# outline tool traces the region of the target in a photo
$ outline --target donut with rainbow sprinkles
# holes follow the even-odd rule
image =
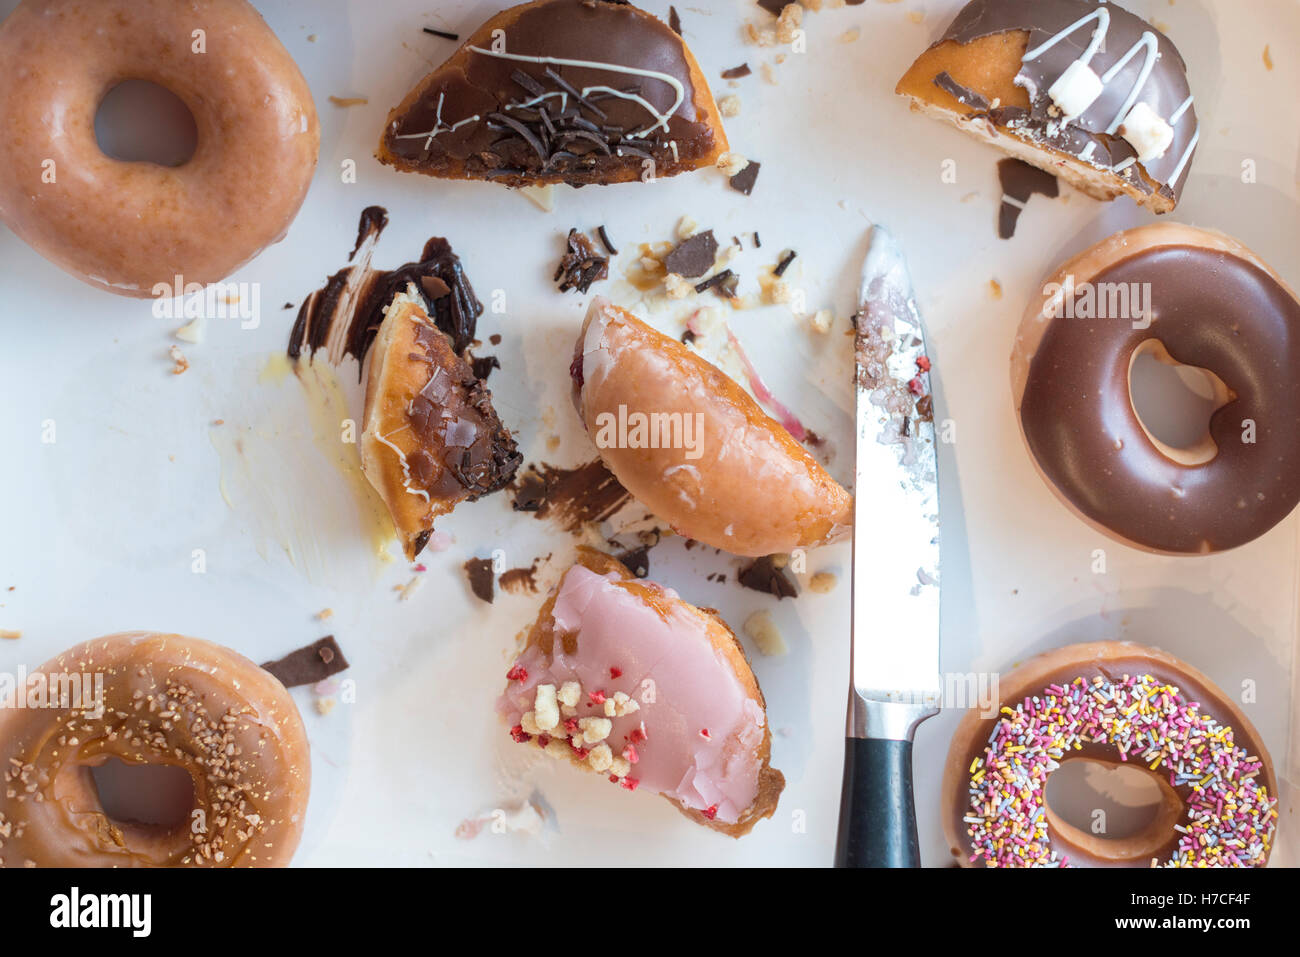
[[[973,867],[1255,867],[1267,864],[1277,822],[1277,785],[1270,758],[1258,733],[1237,704],[1203,674],[1166,652],[1128,642],[1106,641],[1068,646],[1031,659],[1000,679],[1001,705],[995,714],[973,710],[965,715],[952,742],[944,777],[944,828],[958,864]],[[1152,820],[1135,833],[1118,838],[1083,830],[1058,815],[1048,803],[1047,781],[1064,763],[1079,760],[1136,767],[1154,779],[1161,797]]]

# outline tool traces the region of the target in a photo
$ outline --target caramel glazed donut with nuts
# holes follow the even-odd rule
[[[0,26],[0,59],[5,73],[0,95],[0,220],[44,257],[88,284],[116,294],[146,298],[164,283],[208,284],[225,278],[285,234],[304,199],[316,165],[320,139],[318,119],[309,89],[297,66],[257,11],[243,0],[26,0]],[[150,81],[175,93],[191,111],[197,128],[197,146],[191,159],[176,168],[112,159],[100,150],[94,128],[95,115],[106,93],[126,78]]]
[[[1171,556],[1220,552],[1250,542],[1280,523],[1300,501],[1300,313],[1300,301],[1275,271],[1239,242],[1223,234],[1180,224],[1154,224],[1114,234],[1062,265],[1029,304],[1018,331],[1011,361],[1011,386],[1021,432],[1037,470],[1067,508],[1096,530],[1135,548]],[[1213,373],[1216,408],[1204,440],[1189,448],[1172,448],[1149,433],[1134,408],[1129,384],[1132,365],[1144,352],[1169,365],[1183,363]]]
[[[275,677],[237,653],[207,641],[171,634],[137,632],[111,635],[83,643],[55,657],[0,703],[0,867],[211,867],[287,865],[300,841],[310,785],[310,753],[304,725],[288,691]],[[104,811],[91,770],[113,758],[130,765],[167,765],[185,770],[192,780],[195,807],[183,822],[171,828],[111,820]]]

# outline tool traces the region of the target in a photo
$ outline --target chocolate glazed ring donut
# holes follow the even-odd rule
[[[5,67],[0,92],[0,218],[38,253],[83,281],[109,292],[142,298],[162,293],[154,288],[165,283],[171,299],[175,282],[205,284],[221,280],[284,235],[304,199],[316,165],[320,133],[311,93],[297,66],[257,11],[245,0],[24,0],[0,26],[0,63]],[[100,150],[93,125],[102,98],[125,78],[149,81],[170,90],[188,106],[197,126],[197,147],[191,159],[176,168],[112,159]]]
[[[52,659],[0,704],[0,866],[106,867],[229,866],[282,866],[288,864],[300,840],[310,784],[310,752],[302,720],[288,692],[275,677],[233,651],[200,639],[153,633],[121,633],[85,642]],[[181,824],[165,827],[110,819],[102,805],[90,770],[114,758],[130,765],[166,765],[183,769],[193,782],[194,807]]]
[[[1012,389],[1023,437],[1039,472],[1062,501],[1090,525],[1124,543],[1153,552],[1181,555],[1222,551],[1256,539],[1286,517],[1300,499],[1300,333],[1300,302],[1279,276],[1248,249],[1225,235],[1178,224],[1159,224],[1119,233],[1066,262],[1029,306],[1020,325],[1011,362]],[[1216,404],[1207,439],[1192,448],[1173,449],[1150,436],[1134,410],[1129,384],[1131,365],[1144,351],[1163,361],[1199,367],[1217,376]]]
[[[943,825],[953,855],[962,866],[1026,867],[1265,866],[1277,824],[1277,784],[1271,761],[1255,728],[1238,707],[1201,672],[1163,651],[1128,642],[1104,641],[1064,647],[1026,662],[999,680],[1002,705],[996,715],[972,709],[961,719],[950,749],[943,782]],[[1055,769],[1074,759],[1134,767],[1156,778],[1162,800],[1151,823],[1134,835],[1111,839],[1079,828],[1060,818],[1047,804],[1047,782]],[[1094,816],[1094,828],[1105,820]]]

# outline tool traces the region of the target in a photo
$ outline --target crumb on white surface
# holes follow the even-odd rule
[[[760,652],[765,656],[782,656],[788,653],[789,649],[780,631],[767,610],[760,610],[750,615],[744,623],[743,630],[754,642]]]

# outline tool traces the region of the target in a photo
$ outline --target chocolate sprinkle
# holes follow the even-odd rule
[[[738,66],[723,71],[720,76],[724,79],[739,79],[751,75],[753,71],[746,62]]]
[[[798,588],[783,568],[777,568],[771,555],[758,559],[738,573],[738,580],[741,585],[749,589],[774,595],[779,599],[798,596]]]
[[[443,31],[428,27],[424,27],[423,32],[434,36],[453,41],[459,41],[459,35],[451,32]]]
[[[330,635],[292,652],[280,659],[264,663],[261,667],[273,675],[287,688],[295,687],[317,683],[348,668],[348,663],[334,637]]]
[[[1003,195],[999,210],[998,234],[1001,239],[1008,239],[1013,236],[1023,206],[1035,193],[1055,199],[1059,194],[1059,185],[1055,176],[1016,158],[1005,158],[998,162],[998,174]]]
[[[576,229],[570,228],[567,238],[567,252],[562,258],[554,273],[553,280],[559,282],[559,292],[566,292],[572,289],[584,294],[589,291],[592,284],[608,277],[608,258],[599,254],[590,238]]]
[[[797,256],[796,252],[792,250],[788,250],[773,270],[773,275],[779,279],[787,270]]]
[[[718,248],[718,243],[711,229],[696,234],[678,244],[676,248],[663,259],[663,265],[667,272],[676,274],[685,278],[696,278],[704,275],[714,264]]]
[[[618,255],[618,250],[614,246],[608,234],[604,225],[598,226],[598,235],[607,252],[612,256]]]
[[[492,604],[495,596],[495,578],[492,560],[474,558],[465,562],[463,567],[468,579],[471,591],[475,596],[485,603]]]
[[[751,160],[746,167],[729,179],[729,183],[732,188],[747,196],[752,194],[760,169],[761,164]]]
[[[733,298],[738,290],[739,277],[734,274],[730,269],[725,269],[694,286],[696,293],[701,293],[713,288],[717,294],[725,298]]]

